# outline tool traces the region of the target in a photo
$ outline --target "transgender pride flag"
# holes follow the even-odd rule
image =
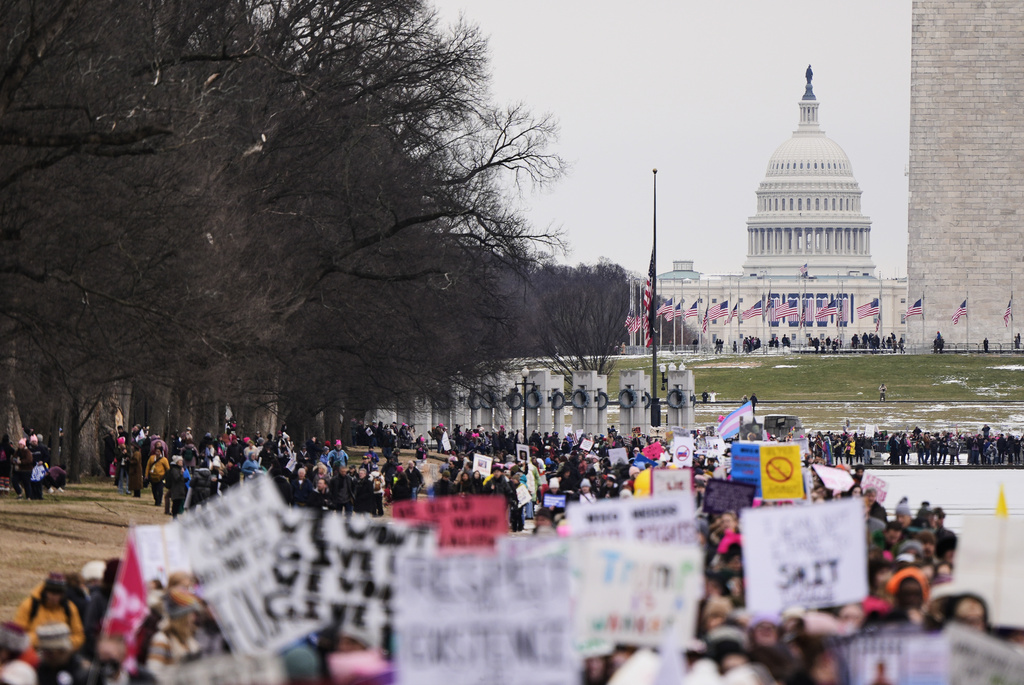
[[[728,415],[718,424],[717,435],[723,439],[738,435],[741,424],[751,422],[754,417],[754,411],[752,403],[749,401]]]

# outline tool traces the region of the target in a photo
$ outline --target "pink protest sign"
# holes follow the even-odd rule
[[[430,500],[396,502],[392,509],[394,519],[429,523],[437,526],[439,550],[450,552],[472,549],[495,550],[496,539],[508,532],[508,512],[505,497],[490,495],[479,495],[467,497],[447,497]]]

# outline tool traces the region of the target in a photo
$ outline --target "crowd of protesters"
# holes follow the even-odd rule
[[[188,429],[165,440],[141,427],[109,432],[108,469],[121,493],[138,498],[147,486],[168,515],[179,515],[249,478],[270,478],[291,506],[381,516],[390,502],[426,497],[454,497],[488,494],[506,498],[511,533],[532,529],[534,536],[557,536],[566,508],[609,499],[639,496],[638,477],[645,469],[664,465],[644,451],[657,440],[637,433],[621,434],[612,428],[604,434],[585,436],[534,432],[525,439],[517,431],[433,427],[420,436],[406,424],[354,424],[351,442],[364,444],[350,455],[339,440],[329,444],[312,438],[295,445],[284,427],[270,437],[242,438],[230,429],[217,438],[207,433],[197,442]],[[689,683],[834,683],[840,680],[829,642],[838,636],[895,628],[928,632],[955,622],[1024,647],[1024,632],[990,625],[985,600],[950,585],[956,562],[957,535],[944,527],[944,511],[924,501],[915,513],[904,497],[890,516],[872,488],[862,488],[863,460],[880,436],[824,433],[811,436],[806,464],[851,465],[854,486],[844,492],[830,492],[816,475],[807,498],[811,505],[837,498],[857,498],[863,503],[870,593],[863,601],[825,609],[790,608],[777,615],[752,614],[745,610],[744,547],[738,512],[697,516],[698,537],[705,553],[705,589],[694,643],[685,646]],[[0,685],[152,682],[173,665],[225,653],[229,649],[188,573],[172,573],[165,587],[151,583],[150,615],[139,634],[139,670],[131,675],[124,662],[125,643],[99,635],[120,562],[92,561],[79,571],[50,573],[20,604],[12,621],[0,627]],[[956,434],[915,431],[887,436],[899,461],[903,443],[922,454],[945,456],[965,448],[971,463],[1019,458],[1020,440],[984,428],[972,443]],[[284,655],[292,682],[326,682],[330,653],[365,649],[339,627],[323,632]],[[729,475],[729,449],[718,455],[698,432],[693,466],[695,502],[699,513],[707,481]],[[610,654],[584,659],[582,679],[588,685],[605,685],[636,649],[621,646]],[[377,653],[379,673],[361,682],[384,683],[394,676],[385,652]],[[14,453],[34,464],[40,438],[19,444]],[[493,465],[483,471],[474,462],[473,453],[490,455]],[[625,448],[627,459],[612,461],[615,448]],[[564,496],[557,505],[544,506],[548,495]],[[583,438],[594,440],[590,451],[579,448]],[[403,464],[402,449],[411,451]],[[516,449],[525,443],[528,455]]]

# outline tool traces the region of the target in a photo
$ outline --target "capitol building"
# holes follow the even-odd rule
[[[731,350],[732,343],[748,336],[758,336],[764,342],[787,335],[794,345],[805,344],[812,338],[840,338],[846,348],[853,335],[862,333],[895,334],[897,341],[906,334],[905,315],[907,308],[907,279],[879,279],[871,255],[871,220],[861,212],[861,191],[848,156],[838,144],[826,136],[819,124],[819,104],[813,91],[809,67],[805,91],[799,103],[799,123],[792,136],[778,147],[768,161],[765,175],[756,192],[756,213],[747,220],[747,255],[740,274],[705,274],[694,271],[692,261],[674,261],[672,271],[658,275],[658,296],[672,300],[678,312],[691,312],[685,320],[688,331],[673,343],[691,345],[707,311],[724,310],[720,317],[709,321],[708,330],[696,341],[706,346],[722,339]],[[769,294],[779,307],[793,312],[775,322]],[[759,301],[766,315],[742,319],[742,313],[756,307]],[[662,323],[661,344],[669,344],[672,326]],[[878,315],[872,313],[877,299]],[[678,324],[673,337],[680,337]]]

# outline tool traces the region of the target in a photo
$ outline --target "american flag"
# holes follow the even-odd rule
[[[665,316],[666,320],[670,321],[676,318],[682,318],[684,315],[684,311],[682,307],[682,301],[680,301],[674,308],[670,314]]]
[[[655,275],[655,253],[652,247],[652,255],[647,278],[643,295],[643,304],[642,308],[643,316],[642,326],[644,331],[645,347],[651,347],[652,343],[651,326],[653,322],[652,309],[653,305],[652,300],[652,286]]]
[[[815,319],[815,312],[816,306],[814,298],[809,298],[804,301],[804,309],[803,322],[808,323],[813,323]]]
[[[699,317],[698,302],[695,300],[691,307],[687,309],[685,314],[684,319],[694,318]]]
[[[634,334],[642,328],[643,317],[635,315],[631,315],[627,317],[626,326],[630,333]]]
[[[788,316],[799,316],[800,314],[799,308],[795,305],[790,304],[788,301],[784,302],[777,300],[773,303],[773,310],[772,321],[779,321]]]
[[[702,333],[707,333],[709,321],[708,310],[706,309],[703,319],[702,326]]]
[[[1004,321],[1004,326],[1007,327],[1009,326],[1009,323],[1012,317],[1012,296],[1009,301],[1003,317]]]
[[[799,267],[799,272],[801,276],[806,277],[808,274],[808,265],[806,262],[805,264]]]
[[[731,322],[734,318],[738,318],[739,314],[738,303],[737,303],[727,317],[725,323],[727,324]]]
[[[846,297],[842,297],[839,302],[839,321],[846,323],[849,319],[849,299]]]
[[[672,311],[673,307],[673,302],[674,298],[670,298],[662,304],[656,311],[656,316],[664,316]]]
[[[707,320],[716,320],[722,317],[728,310],[728,300],[718,303],[710,307],[706,314]]]
[[[752,318],[763,316],[763,301],[759,300],[757,303],[742,313],[742,322]]]
[[[815,316],[816,321],[826,321],[830,316],[834,316],[838,315],[837,301],[833,299],[829,304],[819,309]]]
[[[908,307],[905,317],[906,318],[917,315],[923,315],[922,299],[917,300],[914,304]]]
[[[960,318],[967,315],[967,303],[966,298],[956,310],[951,318],[953,324],[955,325],[959,322]]]
[[[877,297],[869,303],[857,307],[856,311],[858,320],[871,316],[877,316],[879,313],[879,301]]]

